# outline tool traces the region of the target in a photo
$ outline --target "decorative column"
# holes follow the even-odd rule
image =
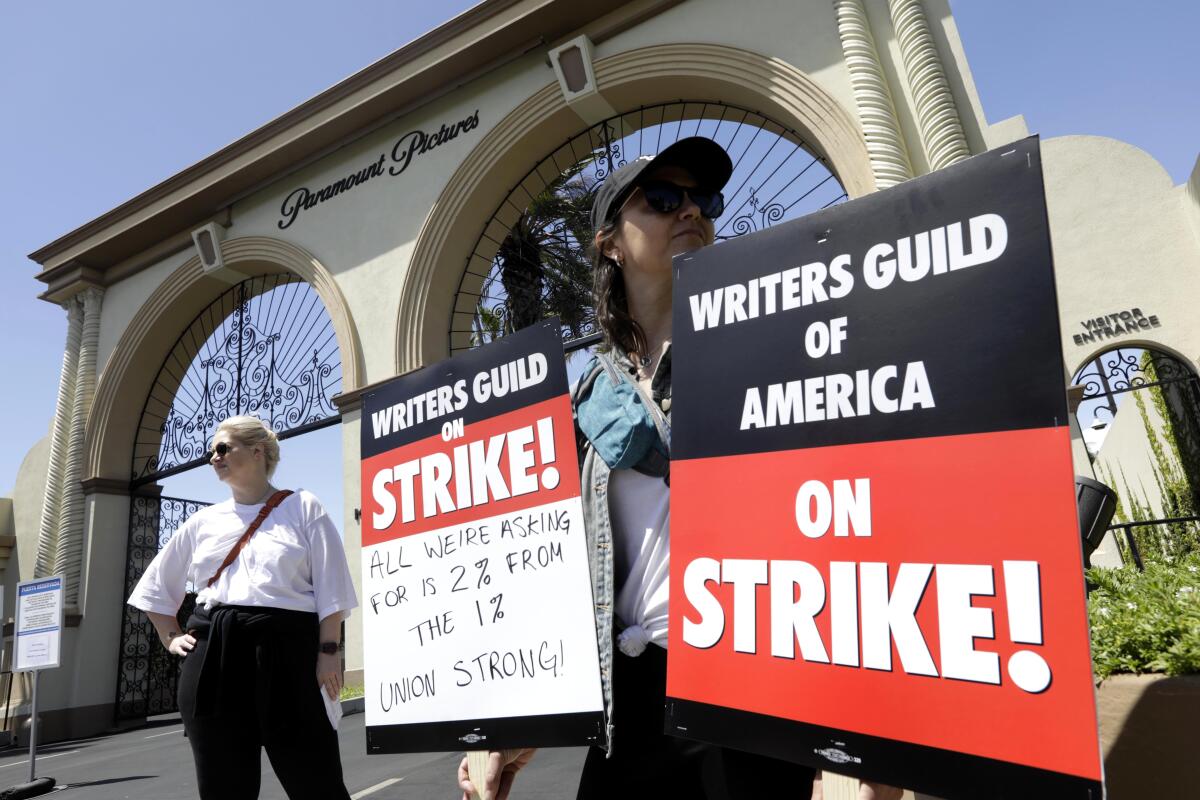
[[[84,440],[87,418],[91,407],[96,385],[96,366],[103,290],[93,287],[82,292],[83,318],[75,382],[75,388],[69,432],[69,443],[63,477],[61,524],[56,569],[64,576],[64,608],[79,608],[85,526],[85,499],[81,484],[83,478]]]
[[[843,51],[849,70],[856,103],[877,188],[883,189],[912,178],[913,172],[885,75],[883,71],[862,0],[835,0],[834,5]]]
[[[54,419],[51,433],[50,454],[34,572],[35,578],[52,574],[56,571],[62,504],[62,492],[65,464],[67,457],[75,393],[79,353],[83,323],[83,306],[81,298],[76,294],[63,304],[68,320],[66,341]]]
[[[969,157],[970,152],[953,97],[931,34],[920,0],[888,0],[891,14],[916,109],[916,116],[931,170],[936,170]]]

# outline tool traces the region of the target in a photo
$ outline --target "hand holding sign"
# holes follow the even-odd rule
[[[496,751],[470,751],[461,761],[458,772],[459,785],[463,792],[463,800],[507,800],[517,772],[529,763],[537,749],[528,748]]]

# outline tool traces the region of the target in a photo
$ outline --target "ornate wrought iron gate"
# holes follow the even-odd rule
[[[228,290],[201,312],[182,334],[163,363],[145,403],[136,434],[131,475],[131,500],[124,601],[157,553],[189,516],[208,504],[200,501],[155,496],[153,485],[170,476],[208,464],[205,453],[217,423],[230,416],[247,413],[268,421],[281,440],[340,423],[340,415],[331,400],[341,389],[341,360],[332,323],[321,301],[310,286],[289,273],[251,277]],[[119,721],[175,711],[179,660],[164,651],[148,618],[141,612],[123,605],[116,697],[116,716]],[[194,597],[190,592],[179,614],[182,621],[190,614]]]
[[[1129,403],[1137,408],[1154,462],[1154,486],[1133,485],[1121,464],[1101,466],[1098,447],[1088,447],[1099,479],[1114,488],[1122,500],[1112,529],[1121,534],[1117,542],[1126,560],[1141,567],[1144,560],[1171,559],[1200,549],[1200,379],[1186,363],[1165,352],[1151,348],[1129,347],[1105,352],[1080,369],[1073,382],[1084,387],[1084,398],[1077,412],[1081,430],[1086,434],[1102,431],[1116,420],[1119,404]]]
[[[203,456],[214,428],[222,419],[239,414],[250,414],[265,419],[282,438],[338,423],[340,416],[330,399],[341,389],[340,355],[331,321],[316,293],[305,283],[286,273],[251,278],[232,287],[201,313],[178,340],[163,365],[146,400],[135,441],[132,480],[135,487],[208,463]]]
[[[180,659],[168,653],[161,645],[152,624],[145,615],[126,606],[122,627],[117,682],[117,705],[116,714],[118,719],[136,719],[177,710],[176,695]],[[167,497],[135,496],[131,498],[130,525],[123,596],[128,597],[154,557],[186,519],[208,504],[196,501]],[[179,613],[181,626],[194,605],[194,595],[190,591]]]

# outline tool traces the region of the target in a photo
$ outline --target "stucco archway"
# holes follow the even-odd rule
[[[396,372],[402,373],[445,356],[451,305],[462,267],[482,223],[529,167],[578,129],[581,120],[565,103],[556,82],[538,91],[506,116],[475,148],[454,173],[428,215],[420,233],[403,284],[397,319]],[[705,98],[756,108],[797,129],[825,157],[852,199],[876,188],[865,143],[854,117],[808,76],[787,62],[736,48],[709,44],[671,44],[641,48],[601,59],[595,63],[596,82],[617,111],[682,97]]]
[[[86,429],[84,475],[88,478],[128,483],[132,450],[141,407],[155,376],[183,326],[230,285],[203,272],[199,256],[194,256],[172,273],[145,302],[126,327],[100,377]],[[290,272],[307,282],[320,298],[331,319],[341,356],[343,392],[362,386],[364,369],[358,334],[345,299],[328,269],[309,253],[296,245],[269,237],[249,236],[222,242],[221,253],[226,266],[248,275]]]

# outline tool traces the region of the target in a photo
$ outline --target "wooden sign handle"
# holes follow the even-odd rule
[[[472,800],[483,800],[482,790],[484,785],[490,751],[484,750],[475,750],[466,752],[468,763],[468,777],[478,791],[472,796]],[[507,764],[518,754],[519,750],[507,749],[500,751],[503,764]]]

